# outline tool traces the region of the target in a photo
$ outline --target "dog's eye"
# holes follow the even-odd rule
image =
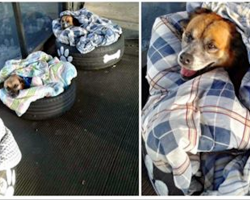
[[[14,88],[17,88],[18,86],[18,84],[14,84]]]
[[[188,42],[188,43],[192,41],[194,39],[191,33],[186,33],[186,42]]]
[[[218,48],[212,43],[208,43],[207,46],[208,50],[216,50]]]
[[[6,88],[9,92],[10,88],[8,85]]]

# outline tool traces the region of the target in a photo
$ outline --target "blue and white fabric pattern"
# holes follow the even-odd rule
[[[4,124],[1,118],[0,121],[0,196],[13,196],[14,194],[14,188],[16,181],[15,167],[18,165],[21,160],[22,156],[21,152],[11,132]]]
[[[177,56],[181,49],[181,39],[180,34],[181,28],[180,21],[187,19],[187,12],[181,12],[159,17],[154,22],[147,60],[147,79],[150,86],[150,96],[142,112],[142,135],[146,150],[147,160],[151,159],[154,165],[164,173],[172,173],[175,186],[185,194],[190,195],[194,192],[198,192],[202,195],[248,195],[250,186],[250,89],[250,70],[243,78],[240,90],[240,100],[236,97],[232,83],[224,69],[215,69],[187,81],[183,80],[180,75],[180,67],[177,62]],[[228,16],[242,28],[243,39],[249,52],[249,37],[248,33],[250,18],[250,4],[226,3],[187,3],[187,10],[192,11],[196,6],[209,8],[223,16]],[[167,190],[159,191],[162,187],[154,186],[159,194],[167,194]],[[151,180],[154,175],[151,170],[150,174]]]
[[[14,167],[17,166],[20,161],[22,156],[19,148],[11,132],[4,124],[1,118],[0,120],[0,171],[9,169]]]
[[[53,32],[57,39],[62,43],[67,44],[71,46],[76,46],[76,47],[80,53],[85,54],[93,51],[96,47],[101,46],[107,46],[117,41],[122,33],[121,27],[114,23],[110,20],[105,18],[100,17],[84,8],[77,11],[71,11],[67,10],[60,13],[60,17],[66,15],[70,15],[77,19],[81,25],[73,27],[69,27],[63,30],[60,23],[60,18],[53,20],[52,25]]]

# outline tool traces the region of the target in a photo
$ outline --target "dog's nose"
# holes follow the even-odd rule
[[[17,97],[18,95],[16,93],[12,93],[9,95],[13,98]]]
[[[193,61],[194,60],[192,55],[184,52],[184,54],[183,52],[180,56],[180,62],[185,65],[190,66],[188,65],[192,65]]]
[[[9,95],[13,98],[17,97],[19,95],[19,91],[12,91],[8,93],[10,94]]]

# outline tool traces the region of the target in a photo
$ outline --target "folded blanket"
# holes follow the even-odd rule
[[[6,92],[4,88],[0,90],[0,98],[5,105],[16,112],[17,115],[20,116],[26,112],[29,107],[30,103],[37,100],[42,98],[52,96],[50,97],[56,96],[63,92],[65,88],[71,84],[71,80],[77,76],[77,72],[75,68],[72,64],[68,62],[64,62],[60,61],[57,57],[53,58],[53,57],[43,52],[39,51],[31,54],[24,60],[10,60],[6,62],[4,67],[0,70],[0,83],[1,83],[12,74],[16,74],[23,77],[29,77],[33,78],[36,82],[40,82],[42,84],[37,84],[37,86],[26,89],[20,91],[19,95],[15,99],[6,94]]]
[[[188,81],[184,81],[180,75],[180,68],[177,62],[177,56],[181,49],[180,25],[180,21],[187,18],[187,12],[182,12],[157,18],[153,27],[152,35],[148,52],[148,64],[147,79],[150,85],[150,97],[142,112],[142,134],[145,144],[147,155],[147,163],[153,162],[154,165],[164,173],[173,173],[174,182],[176,187],[182,190],[184,194],[191,194],[196,191],[200,192],[204,195],[245,195],[249,193],[249,185],[250,161],[249,157],[250,141],[250,92],[249,88],[250,82],[250,71],[248,71],[242,81],[240,92],[241,99],[239,101],[235,94],[233,86],[228,76],[227,72],[222,69],[216,69],[208,72]],[[220,13],[226,14],[230,11],[231,15],[235,16],[243,10],[248,14],[250,10],[249,4],[213,3],[205,3],[201,4],[193,3],[187,3],[187,7],[189,11],[195,8],[197,5],[209,8],[215,11],[220,7]],[[158,184],[154,185],[159,194],[167,194],[167,184],[162,181]],[[238,14],[241,16],[239,21],[243,21],[248,23],[250,19],[248,15]],[[152,167],[148,167],[150,177],[155,178],[153,174]],[[244,42],[249,36],[242,31],[244,35]],[[249,51],[248,43],[246,45]]]
[[[16,166],[20,161],[22,156],[19,148],[11,132],[8,128],[6,128],[2,120],[0,118],[0,171],[12,168]],[[0,187],[1,189],[1,185]]]
[[[115,24],[110,20],[100,17],[96,15],[84,8],[77,11],[71,11],[67,10],[60,13],[60,17],[67,15],[71,15],[78,20],[81,25],[80,27],[71,27],[64,30],[61,28],[60,19],[53,20],[52,25],[53,32],[57,39],[61,42],[65,44],[69,44],[71,46],[76,46],[76,47],[80,53],[85,54],[92,51],[99,46],[107,46],[117,41],[122,33],[122,28]]]

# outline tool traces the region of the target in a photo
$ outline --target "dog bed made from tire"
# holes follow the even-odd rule
[[[111,66],[115,64],[120,61],[124,53],[124,37],[125,36],[121,35],[118,40],[114,43],[108,46],[101,46],[97,47],[92,51],[86,54],[82,54],[75,48],[77,47],[67,45],[62,43],[57,40],[56,41],[56,47],[58,55],[61,59],[62,55],[67,61],[67,57],[72,57],[72,64],[75,65],[78,70],[94,70],[103,69]]]
[[[76,85],[75,81],[72,81],[71,85],[62,93],[60,95],[53,97],[43,98],[31,103],[29,108],[28,109],[25,114],[22,115],[22,118],[30,120],[44,120],[53,118],[61,116],[64,113],[70,109],[73,105],[75,101],[76,95]]]

